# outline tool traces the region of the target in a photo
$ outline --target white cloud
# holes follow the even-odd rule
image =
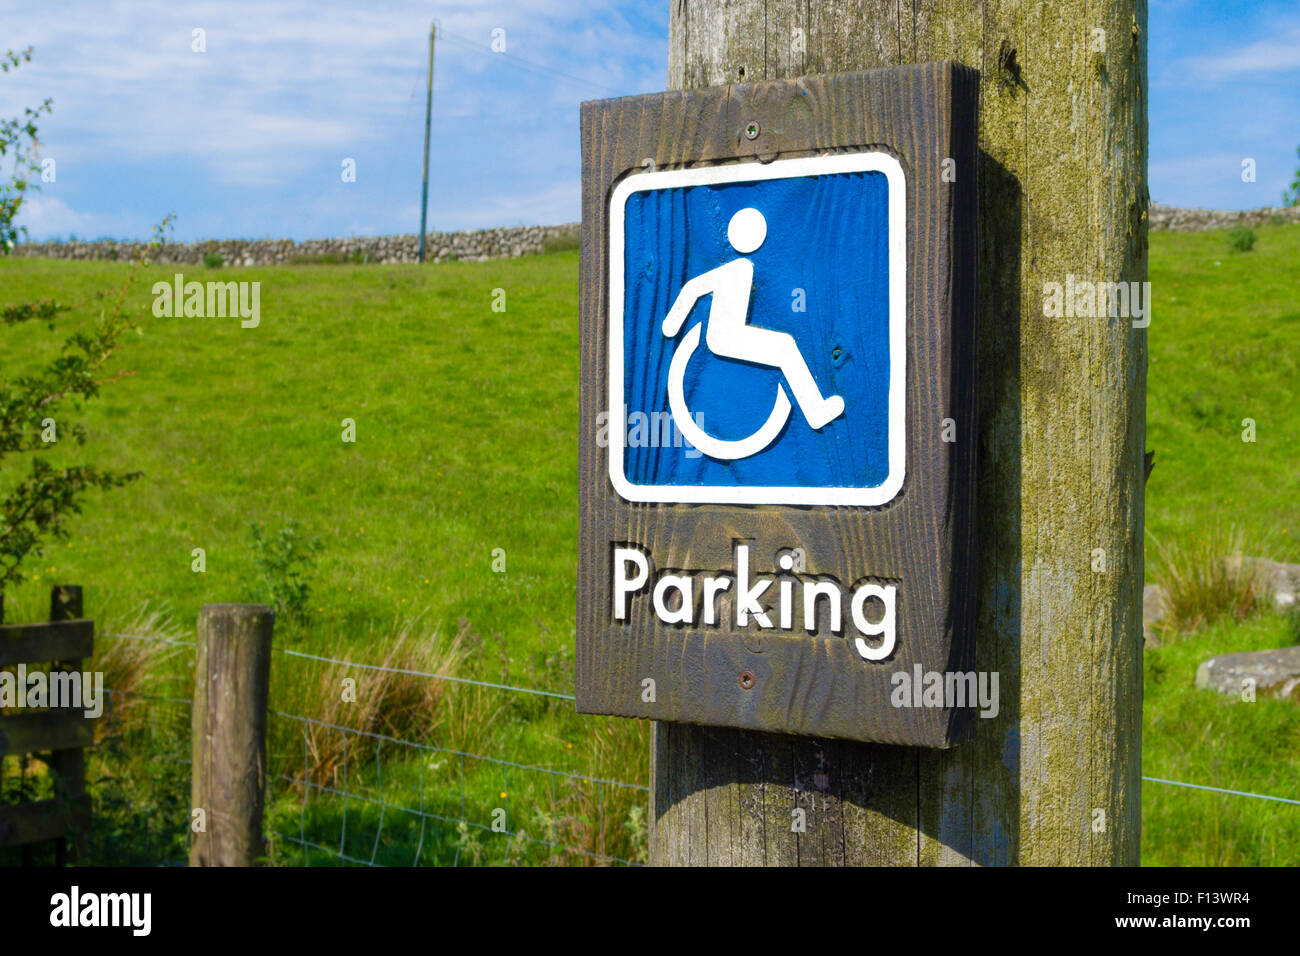
[[[1243,155],[1216,152],[1212,154],[1186,154],[1178,157],[1151,161],[1148,168],[1151,198],[1157,204],[1230,209],[1257,208],[1275,205],[1289,178],[1289,170],[1285,163],[1279,164],[1273,155],[1257,155],[1257,181],[1248,183],[1241,180]]]
[[[15,43],[36,46],[37,60],[6,80],[7,94],[34,100],[54,86],[57,113],[77,113],[108,147],[134,151],[183,152],[231,143],[305,146],[367,131],[339,124],[340,115],[383,116],[406,111],[411,86],[422,104],[429,5],[415,2],[396,3],[381,11],[309,2],[282,2],[234,7],[225,3],[188,5],[182,14],[170,4],[119,3],[94,6],[95,16],[40,17],[23,24]],[[444,28],[487,46],[493,26],[503,24],[509,40],[508,55],[497,62],[482,49],[457,59],[457,72],[439,71],[439,94],[448,98],[440,107],[455,107],[456,88],[464,74],[505,75],[505,85],[528,86],[528,68],[510,62],[513,56],[551,62],[549,67],[610,88],[621,87],[618,49],[634,50],[636,38],[630,30],[589,25],[581,0],[519,0],[504,10],[464,0],[438,6]],[[598,68],[575,68],[565,58],[578,38],[586,49],[610,50]],[[191,51],[191,29],[206,30],[206,53]],[[293,113],[293,120],[271,123],[273,113]],[[443,59],[457,52],[449,43],[440,51]],[[574,36],[573,22],[584,24]]]
[[[555,182],[540,189],[533,189],[523,197],[509,193],[499,193],[484,197],[469,207],[464,207],[451,216],[444,216],[442,222],[430,226],[437,231],[486,228],[503,225],[548,225],[579,221],[580,215],[581,184],[579,178]],[[418,224],[418,205],[413,211],[413,221]],[[417,226],[405,231],[418,231]]]
[[[58,198],[37,192],[28,194],[20,209],[16,223],[27,228],[32,241],[37,241],[74,234],[82,238],[95,238],[101,235],[115,235],[126,224],[119,218],[79,212]]]
[[[1240,180],[1242,155],[1227,153],[1195,154],[1175,158],[1149,162],[1148,173],[1150,179],[1163,179],[1183,181],[1208,180]]]
[[[1200,79],[1208,81],[1219,81],[1243,74],[1256,73],[1272,73],[1300,70],[1300,28],[1283,29],[1279,35],[1261,40],[1222,55],[1198,58],[1192,61],[1192,70],[1200,73]]]
[[[53,97],[54,114],[41,120],[42,154],[55,157],[69,179],[133,210],[160,198],[181,213],[181,228],[250,228],[277,234],[303,227],[338,232],[350,223],[383,230],[396,204],[390,190],[356,194],[375,208],[340,205],[336,218],[319,216],[319,196],[308,212],[267,194],[303,196],[303,182],[332,183],[342,156],[354,156],[367,174],[380,167],[405,178],[422,140],[428,28],[435,14],[447,36],[438,45],[432,165],[441,177],[455,177],[460,189],[431,194],[431,217],[468,225],[547,220],[547,209],[564,219],[577,218],[577,186],[564,202],[544,183],[571,177],[577,158],[576,127],[579,100],[661,88],[654,63],[666,55],[666,33],[653,53],[647,52],[643,14],[592,8],[586,0],[386,0],[373,6],[346,0],[290,0],[240,4],[203,0],[182,5],[166,0],[49,0],[51,10],[6,25],[6,47],[35,46],[35,60],[3,78],[4,102],[22,105]],[[496,26],[506,30],[507,56],[488,52]],[[206,53],[191,51],[193,29],[205,29]],[[86,209],[103,207],[83,194],[70,200]],[[262,211],[245,215],[259,189]],[[231,204],[231,189],[244,191],[245,203]],[[505,218],[485,222],[484,209]],[[533,166],[547,164],[540,178]]]

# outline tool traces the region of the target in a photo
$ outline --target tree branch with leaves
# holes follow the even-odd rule
[[[124,334],[137,325],[126,300],[139,270],[153,258],[173,217],[169,216],[154,229],[154,239],[134,261],[117,292],[99,293],[88,303],[70,305],[51,300],[11,303],[0,306],[0,330],[22,325],[38,335],[41,326],[54,333],[59,318],[94,303],[100,305],[94,321],[67,334],[56,356],[38,367],[14,375],[0,364],[0,595],[23,580],[23,562],[41,555],[43,542],[66,537],[69,518],[80,513],[87,492],[119,487],[138,477],[140,473],[111,470],[88,464],[52,464],[47,457],[62,439],[70,438],[78,447],[86,442],[86,428],[79,422],[64,423],[70,405],[75,410],[98,395],[101,385],[122,375],[104,377],[106,364],[122,345]],[[52,110],[50,99],[39,107],[26,109],[23,116],[0,121],[0,158],[12,157],[13,167],[6,182],[0,183],[0,254],[7,255],[25,231],[14,222],[28,189],[38,188],[37,117]],[[31,48],[19,53],[9,51],[0,56],[0,68],[5,74],[31,58]],[[2,355],[21,355],[25,350],[7,349]]]
[[[1289,189],[1283,193],[1283,205],[1290,207],[1300,206],[1300,166],[1298,166],[1295,172],[1294,177]],[[1300,160],[1300,146],[1297,146],[1297,159]]]
[[[48,98],[39,106],[25,108],[23,116],[0,120],[0,166],[7,157],[11,158],[12,170],[7,181],[0,181],[0,250],[7,254],[19,239],[26,235],[26,230],[15,225],[16,217],[39,166],[37,151],[38,144],[36,123],[41,114],[52,112],[52,100]],[[7,51],[0,57],[0,71],[7,74],[32,58],[33,49],[29,47],[21,52]]]

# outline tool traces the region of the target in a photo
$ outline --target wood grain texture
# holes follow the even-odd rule
[[[0,666],[22,663],[48,662],[52,660],[67,661],[90,657],[93,651],[93,622],[86,620],[64,620],[59,622],[0,626]]]
[[[23,845],[56,838],[55,857],[58,866],[70,860],[67,835],[73,835],[72,857],[84,849],[85,833],[89,823],[89,802],[85,794],[85,748],[93,744],[93,721],[85,716],[83,707],[25,712],[0,718],[0,755],[41,753],[53,772],[56,799],[4,808],[0,813],[0,845]],[[50,623],[21,626],[0,626],[0,665],[49,663],[48,676],[61,672],[81,673],[83,660],[93,655],[93,622],[82,619],[82,588],[66,584],[51,588]]]
[[[652,856],[661,863],[726,863],[754,850],[731,843],[739,823],[766,838],[761,859],[846,863],[1135,865],[1140,845],[1142,498],[1141,467],[1145,429],[1146,334],[1121,318],[1050,320],[1043,318],[1043,282],[1064,282],[1067,273],[1107,282],[1146,280],[1147,14],[1144,0],[869,0],[672,0],[670,30],[670,86],[682,88],[735,83],[734,65],[764,64],[764,79],[949,59],[980,69],[979,462],[978,466],[977,669],[1001,673],[1002,707],[997,719],[977,721],[973,742],[946,752],[822,741],[658,723],[653,753]],[[805,775],[784,768],[825,764],[806,833],[789,833],[789,808],[814,799]],[[803,57],[787,54],[796,26],[805,31]],[[764,27],[739,34],[726,26],[733,17]],[[754,819],[755,794],[779,812]],[[1095,548],[1105,550],[1106,571],[1092,571]],[[1094,28],[1104,31],[1105,49],[1095,52]]]
[[[93,723],[85,718],[82,710],[50,709],[0,717],[0,755],[48,752],[88,746],[93,742]]]
[[[79,747],[53,752],[50,764],[56,776],[58,797],[68,801],[80,800],[85,792],[86,768],[85,750]],[[78,585],[56,585],[51,588],[49,617],[51,622],[69,622],[83,618],[83,588]],[[93,623],[88,638],[89,647],[83,653],[54,653],[50,671],[82,672],[83,658],[89,658],[93,650]],[[71,848],[66,839],[61,839],[56,847],[56,864],[61,865],[84,855],[86,827],[76,828]],[[83,715],[79,714],[88,726],[94,727]],[[86,745],[93,743],[93,733]]]
[[[264,605],[205,605],[199,616],[192,732],[192,807],[206,811],[205,832],[191,832],[190,866],[253,866],[265,853],[262,832],[262,817],[266,782],[266,728],[274,613]]]
[[[90,824],[90,798],[84,794],[68,800],[52,799],[14,805],[0,806],[0,848],[26,845],[52,839],[63,839],[71,833],[85,830]]]
[[[973,665],[973,391],[975,186],[940,181],[943,161],[975,169],[976,76],[963,66],[932,64],[901,69],[753,84],[583,104],[584,244],[580,485],[577,703],[580,711],[851,739],[948,747],[970,731],[971,709],[891,706],[892,676],[900,671],[970,671]],[[607,451],[596,439],[606,401],[608,339],[607,208],[612,185],[650,156],[658,169],[869,149],[887,149],[901,162],[907,179],[906,476],[901,495],[883,507],[731,506],[631,503],[617,495],[606,474]],[[665,626],[654,616],[649,588],[632,598],[628,620],[615,622],[611,604],[613,546],[629,542],[648,551],[657,569],[731,571],[736,541],[749,542],[756,575],[775,575],[777,552],[797,547],[805,552],[806,581],[829,575],[848,589],[864,580],[897,582],[898,644],[886,661],[864,662],[853,648],[851,623],[837,636],[825,624],[815,637],[733,626],[731,594],[720,599],[725,624],[715,629]],[[944,441],[943,419],[953,418],[966,441]],[[643,680],[656,681],[655,700],[643,699]],[[741,131],[753,121],[763,132],[752,142]],[[738,680],[746,672],[755,676],[752,688]],[[776,586],[764,598],[771,607]]]

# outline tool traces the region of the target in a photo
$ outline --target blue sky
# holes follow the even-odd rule
[[[659,91],[666,85],[668,0],[280,0],[201,2],[166,0],[42,0],[38,8],[19,0],[0,0],[0,47],[36,47],[36,60],[0,80],[0,116],[52,96],[55,113],[41,122],[42,154],[56,161],[56,180],[31,197],[22,217],[33,237],[143,237],[166,212],[177,212],[174,238],[339,236],[414,232],[418,229],[427,36],[430,18],[439,18],[429,220],[431,230],[574,221],[579,218],[578,104],[585,99]],[[1150,190],[1155,202],[1225,208],[1277,205],[1296,167],[1300,130],[1300,1],[1220,2],[1205,0],[1152,0],[1150,14]],[[1241,182],[1241,161],[1249,156],[1257,163],[1257,182]],[[340,175],[345,157],[356,162],[356,183],[344,183]],[[206,52],[192,51],[194,29],[205,30]],[[490,50],[496,29],[504,30],[505,53]]]

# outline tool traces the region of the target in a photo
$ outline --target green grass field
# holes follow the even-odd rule
[[[86,585],[87,613],[112,632],[141,601],[165,610],[183,632],[205,602],[261,600],[248,522],[276,528],[291,520],[323,543],[306,622],[277,624],[278,645],[372,663],[377,641],[413,619],[416,633],[462,640],[464,676],[571,693],[577,518],[577,253],[570,251],[495,263],[183,270],[186,278],[261,281],[261,325],[242,330],[237,319],[159,319],[149,314],[150,286],[178,269],[146,269],[131,298],[143,328],[114,362],[115,381],[81,415],[90,428],[84,459],[144,473],[135,484],[90,500],[71,540],[53,545],[30,567],[32,580],[5,597],[7,621],[41,619],[50,582]],[[1294,398],[1300,375],[1300,227],[1262,227],[1254,252],[1230,253],[1223,233],[1152,234],[1148,437],[1157,459],[1147,492],[1148,531],[1171,545],[1235,526],[1274,557],[1300,561],[1299,407]],[[507,695],[505,700],[459,697],[466,725],[430,739],[440,750],[354,755],[347,790],[425,809],[420,818],[319,791],[285,786],[269,812],[276,829],[364,860],[437,862],[556,861],[550,842],[636,860],[644,851],[644,794],[455,756],[454,749],[579,774],[646,784],[647,727],[639,722],[580,718],[563,702]],[[1143,771],[1148,775],[1300,799],[1300,707],[1269,701],[1238,705],[1190,686],[1197,662],[1211,654],[1299,642],[1294,623],[1271,613],[1170,638],[1147,653]],[[1147,784],[1144,788],[1144,862],[1300,864],[1300,807]],[[96,807],[113,825],[95,842],[104,859],[145,861],[183,856],[187,800],[183,772],[146,756],[150,747],[184,753],[185,714],[175,714],[118,740],[115,796]],[[0,299],[82,301],[122,280],[124,264],[0,259]],[[319,666],[277,656],[272,705],[298,714],[319,685]],[[302,728],[285,720],[275,739],[276,768],[290,777],[306,763]],[[38,329],[0,329],[5,368],[41,357]],[[511,849],[459,818],[488,823],[499,806],[507,806],[511,830],[531,836]],[[155,694],[186,697],[184,655],[156,668]],[[327,853],[277,839],[274,862],[330,862]],[[132,830],[143,806],[153,809],[145,834]],[[1256,442],[1241,441],[1244,418],[1256,421]],[[356,443],[342,442],[343,419],[356,422]],[[195,547],[206,552],[206,572],[191,570]],[[495,289],[506,290],[506,311],[492,310]]]
[[[1147,447],[1157,453],[1146,496],[1148,540],[1174,546],[1194,546],[1197,538],[1226,543],[1229,529],[1237,529],[1249,551],[1292,562],[1300,561],[1300,312],[1300,226],[1261,227],[1252,252],[1231,252],[1225,231],[1151,234],[1150,269],[1154,305],[1149,341]],[[1300,706],[1266,699],[1248,705],[1192,685],[1197,664],[1211,655],[1300,644],[1300,617],[1263,612],[1239,624],[1221,620],[1192,634],[1163,636],[1161,645],[1145,652],[1144,775],[1300,800]],[[1160,865],[1300,865],[1300,807],[1148,783],[1143,787],[1143,862]],[[1147,581],[1161,581],[1160,555],[1148,547]],[[1255,421],[1255,442],[1243,441],[1244,419]]]
[[[169,600],[180,618],[190,620],[204,602],[258,598],[249,585],[254,573],[247,523],[256,519],[274,526],[291,517],[325,542],[311,608],[318,627],[347,629],[428,609],[452,627],[461,615],[481,630],[503,633],[513,651],[554,648],[571,630],[576,502],[576,254],[476,265],[448,264],[434,268],[310,266],[260,270],[186,270],[187,278],[261,281],[261,325],[244,330],[237,319],[156,319],[147,312],[150,284],[175,270],[154,269],[135,287],[144,333],[124,350],[114,370],[136,373],[105,387],[101,399],[88,406],[89,448],[99,463],[144,472],[143,480],[89,506],[75,542],[52,549],[35,569],[40,579],[93,582],[94,591]],[[44,295],[75,302],[120,279],[124,266],[17,260],[1,262],[5,300]],[[33,329],[14,328],[1,342],[6,355],[36,337]],[[493,288],[507,289],[507,312],[491,311]],[[491,572],[495,548],[505,549],[506,574]],[[206,573],[193,573],[191,551],[206,551]],[[356,443],[343,443],[341,422],[356,421]]]
[[[1155,466],[1147,490],[1147,530],[1158,538],[1173,540],[1235,525],[1278,560],[1300,561],[1300,404],[1297,400],[1300,368],[1300,228],[1293,225],[1260,228],[1253,252],[1230,253],[1225,232],[1152,233],[1149,272],[1154,302],[1149,338],[1147,448],[1156,451]],[[1242,441],[1244,418],[1256,422],[1256,441]]]

